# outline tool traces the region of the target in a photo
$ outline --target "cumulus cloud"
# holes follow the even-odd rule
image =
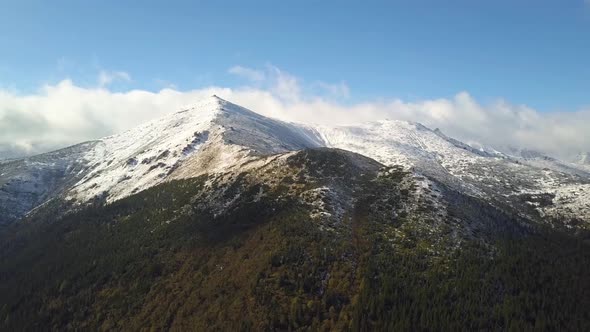
[[[497,147],[513,146],[538,150],[561,158],[582,151],[590,151],[590,110],[564,113],[542,113],[524,105],[515,105],[501,99],[489,104],[483,104],[474,99],[468,92],[460,92],[452,97],[410,102],[395,98],[343,104],[342,99],[348,95],[349,91],[345,84],[331,92],[329,87],[320,87],[317,82],[306,85],[302,80],[275,67],[269,66],[264,69],[264,79],[257,84],[249,83],[238,88],[208,87],[186,91],[168,88],[155,92],[140,90],[114,92],[105,87],[81,87],[69,80],[45,86],[35,93],[26,95],[7,90],[0,90],[0,154],[23,155],[37,153],[105,136],[125,130],[151,119],[181,109],[213,94],[265,115],[289,121],[322,124],[342,124],[389,119],[417,121],[433,129],[439,128],[448,135],[469,143],[480,143]]]

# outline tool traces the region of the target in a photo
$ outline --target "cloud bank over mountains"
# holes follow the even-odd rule
[[[130,81],[130,76],[123,72],[100,72],[98,85],[94,87],[82,87],[67,79],[53,85],[46,85],[33,94],[20,94],[11,90],[0,90],[0,158],[35,154],[124,131],[151,119],[190,105],[198,100],[214,94],[265,115],[289,121],[324,124],[345,124],[392,119],[417,121],[433,129],[439,128],[448,135],[468,143],[481,143],[495,147],[509,146],[536,150],[565,159],[576,153],[590,151],[590,109],[568,112],[542,113],[524,105],[515,105],[501,99],[489,104],[481,104],[467,92],[460,92],[449,98],[415,101],[406,101],[399,99],[384,99],[353,103],[348,100],[352,93],[346,83],[306,82],[269,64],[261,70],[238,66],[232,67],[227,71],[244,79],[244,85],[233,88],[212,86],[186,91],[169,88],[154,92],[139,90],[116,92],[108,89],[108,83],[116,79]]]

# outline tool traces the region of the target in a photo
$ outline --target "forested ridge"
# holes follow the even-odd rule
[[[325,228],[309,216],[309,208],[287,188],[299,181],[297,176],[286,176],[273,188],[245,181],[246,175],[238,176],[223,192],[232,197],[239,191],[238,202],[226,213],[220,214],[202,207],[196,198],[209,180],[208,176],[165,183],[109,205],[95,204],[55,220],[56,211],[64,207],[56,201],[21,224],[0,230],[0,329],[5,330],[292,330],[416,331],[425,330],[590,330],[590,249],[586,234],[571,234],[539,225],[526,232],[499,231],[486,239],[442,237],[422,227],[426,214],[400,214],[393,218],[385,218],[382,211],[403,206],[410,193],[397,187],[408,174],[394,170],[386,175],[362,176],[350,182],[358,186],[354,207],[344,213],[338,224]],[[305,166],[309,175],[330,180],[341,169],[329,168],[321,153],[292,161],[293,170]],[[311,158],[325,170],[315,174],[306,158]],[[267,194],[260,200],[261,187]]]

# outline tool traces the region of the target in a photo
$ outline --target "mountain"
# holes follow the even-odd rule
[[[6,224],[18,219],[40,204],[61,195],[81,204],[96,199],[111,202],[148,188],[167,180],[196,176],[203,173],[224,170],[229,167],[236,167],[257,155],[266,155],[322,145],[311,129],[267,118],[214,96],[189,108],[152,121],[123,133],[44,155],[0,163],[0,208],[8,212],[0,215],[0,224]]]
[[[400,165],[426,176],[436,179],[470,195],[494,201],[494,204],[526,214],[529,218],[546,221],[551,218],[567,223],[590,222],[590,171],[529,151],[518,151],[518,156],[478,149],[446,136],[439,130],[431,130],[417,123],[398,121],[383,121],[351,126],[314,126],[288,123],[268,118],[214,96],[191,107],[152,121],[123,133],[53,153],[0,163],[0,208],[4,212],[0,218],[0,224],[7,224],[21,217],[47,200],[64,195],[71,201],[82,203],[97,199],[112,202],[166,181],[192,177],[202,174],[221,171],[247,163],[253,157],[322,146],[339,148],[363,154],[387,165]]]
[[[325,126],[294,124],[268,118],[214,96],[191,107],[116,135],[39,156],[0,162],[0,206],[4,225],[0,230],[0,327],[4,330],[490,330],[589,330],[590,291],[589,175],[579,168],[561,167],[567,163],[528,154],[517,156],[488,149],[477,149],[417,123],[390,120],[347,126]]]
[[[222,170],[245,163],[251,155],[268,155],[310,147],[317,147],[322,144],[306,130],[277,120],[266,118],[233,104],[224,101],[215,96],[195,106],[150,122],[119,135],[108,137],[99,141],[94,148],[83,157],[92,170],[78,183],[72,188],[71,197],[82,201],[86,201],[103,194],[108,202],[119,199],[157,184],[166,179],[174,179]]]
[[[400,165],[431,178],[436,179],[458,190],[478,198],[486,200],[499,207],[509,210],[540,222],[551,222],[557,220],[571,228],[582,223],[586,228],[590,219],[590,173],[567,165],[552,158],[544,157],[540,160],[525,154],[518,158],[497,152],[488,152],[474,149],[467,145],[444,135],[438,130],[433,131],[420,124],[401,121],[381,121],[361,125],[345,126],[317,127],[320,135],[327,146],[350,150],[370,157],[387,165]]]
[[[84,157],[96,144],[96,142],[88,142],[53,152],[22,159],[0,161],[0,226],[8,224],[18,219],[47,201],[66,193],[80,180],[89,169]]]
[[[461,330],[467,326],[478,331],[490,328],[523,330],[528,328],[584,330],[590,323],[586,308],[590,301],[588,234],[586,240],[541,226],[532,229],[526,221],[440,183],[396,167],[387,167],[367,157],[342,150],[322,148],[257,157],[241,167],[222,173],[204,174],[193,178],[166,182],[106,205],[96,204],[58,218],[60,206],[55,201],[0,234],[0,292],[4,303],[0,308],[0,322],[5,330],[135,330],[144,329],[169,330],[401,330],[430,329]]]

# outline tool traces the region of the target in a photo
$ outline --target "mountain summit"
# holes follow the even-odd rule
[[[208,172],[218,172],[245,162],[253,156],[273,154],[313,147],[318,147],[322,145],[311,132],[287,123],[265,117],[224,100],[215,95],[188,108],[152,121],[123,133],[98,140],[95,146],[84,158],[91,171],[73,188],[72,197],[85,201],[102,194],[109,201],[113,201],[150,187],[168,179],[191,177]]]
[[[154,120],[122,133],[43,155],[0,163],[0,223],[6,224],[18,219],[45,202],[58,197],[80,204],[95,200],[113,202],[161,183],[176,179],[184,179],[210,173],[221,173],[236,169],[261,157],[310,148],[327,147],[344,149],[364,155],[388,166],[397,165],[440,182],[458,191],[477,197],[495,201],[498,205],[524,213],[531,219],[556,218],[562,220],[588,220],[590,216],[590,173],[583,169],[571,167],[552,158],[531,158],[484,152],[445,135],[439,130],[432,130],[420,124],[401,121],[381,121],[349,126],[315,126],[289,123],[266,117],[215,96],[211,96],[187,108]]]
[[[321,142],[313,130],[268,118],[226,101],[216,96],[212,96],[187,108],[151,121],[122,133],[43,155],[9,161],[0,164],[0,207],[0,224],[16,220],[39,205],[55,197],[64,196],[73,201],[81,203],[96,199],[112,202],[168,180],[196,176],[203,173],[223,171],[230,167],[237,166],[257,156],[322,146]]]

